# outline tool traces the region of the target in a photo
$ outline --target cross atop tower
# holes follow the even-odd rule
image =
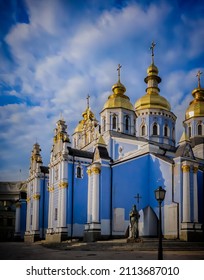
[[[89,105],[90,99],[90,95],[88,93],[86,100],[87,98],[87,108],[89,108],[89,107],[90,103]]]
[[[150,49],[152,53],[152,64],[154,64],[154,49],[156,45],[156,43],[154,43],[154,40],[151,45]]]
[[[204,74],[199,70],[197,73],[196,77],[198,77],[198,88],[201,88],[200,80],[201,74]]]
[[[117,67],[118,75],[118,80],[120,83],[120,70],[122,67],[122,65],[118,64],[118,69]]]

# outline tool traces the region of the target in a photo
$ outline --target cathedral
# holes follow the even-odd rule
[[[160,93],[159,84],[161,80],[158,69],[154,61],[154,44],[151,45],[152,59],[151,64],[147,69],[147,75],[144,80],[146,84],[146,92],[132,105],[125,87],[121,82],[120,71],[121,65],[118,66],[118,80],[112,87],[112,91],[100,112],[99,122],[91,109],[88,96],[87,105],[77,125],[71,139],[68,133],[66,121],[61,117],[57,122],[54,132],[49,165],[44,167],[42,159],[40,145],[35,142],[31,155],[29,176],[27,180],[27,199],[26,228],[24,240],[31,243],[42,238],[49,242],[60,242],[67,239],[80,238],[86,241],[93,241],[111,238],[121,238],[127,236],[130,220],[130,211],[135,203],[140,216],[138,225],[140,237],[153,237],[158,236],[158,226],[159,208],[154,192],[160,185],[166,192],[165,198],[162,204],[162,235],[168,239],[178,239],[188,241],[203,240],[204,234],[203,228],[204,220],[204,90],[201,86],[200,77],[202,72],[198,71],[198,85],[192,92],[192,101],[186,107],[183,124],[183,134],[177,146],[175,137],[176,117],[168,101]]]

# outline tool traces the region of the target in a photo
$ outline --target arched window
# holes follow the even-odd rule
[[[141,134],[142,136],[146,135],[146,129],[145,125],[142,125],[141,130]]]
[[[190,139],[191,136],[191,126],[188,127],[188,133]]]
[[[198,130],[198,135],[202,135],[202,125],[200,123],[197,128]]]
[[[104,116],[103,121],[103,130],[105,133],[106,127],[106,118]]]
[[[168,126],[166,124],[164,127],[164,136],[167,137],[168,135]]]
[[[154,123],[153,128],[153,135],[158,135],[158,127],[157,123]]]
[[[129,129],[129,116],[125,116],[125,130],[128,131]]]
[[[112,119],[112,129],[116,129],[116,123],[117,119],[115,115],[114,115]]]
[[[82,170],[80,166],[77,166],[76,173],[76,177],[78,178],[82,178]]]

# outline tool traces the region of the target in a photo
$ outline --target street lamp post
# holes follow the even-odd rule
[[[159,205],[159,238],[158,255],[158,259],[161,260],[163,259],[163,255],[162,242],[162,227],[161,210],[161,206],[163,199],[164,201],[166,190],[164,190],[161,186],[154,191],[156,200],[158,201]]]

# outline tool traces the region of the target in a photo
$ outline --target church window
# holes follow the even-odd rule
[[[112,119],[112,129],[116,129],[116,122],[117,120],[115,114]]]
[[[154,122],[153,129],[153,135],[158,135],[158,125],[155,123]]]
[[[76,177],[78,178],[82,178],[82,168],[79,166],[77,166],[76,171]]]
[[[59,209],[55,208],[55,213],[54,211],[55,216],[54,214],[55,220],[56,222],[58,214],[58,210]]]
[[[106,118],[104,116],[103,121],[103,131],[107,130],[106,129]]]
[[[125,129],[126,131],[129,130],[129,116],[126,116],[125,119]]]
[[[198,126],[198,135],[202,135],[202,125],[200,123]]]
[[[166,124],[164,127],[164,136],[167,137],[168,135],[168,126]]]
[[[146,133],[146,129],[145,125],[142,125],[141,130],[141,134],[143,137]]]
[[[191,126],[188,127],[188,133],[190,139],[191,136]]]

